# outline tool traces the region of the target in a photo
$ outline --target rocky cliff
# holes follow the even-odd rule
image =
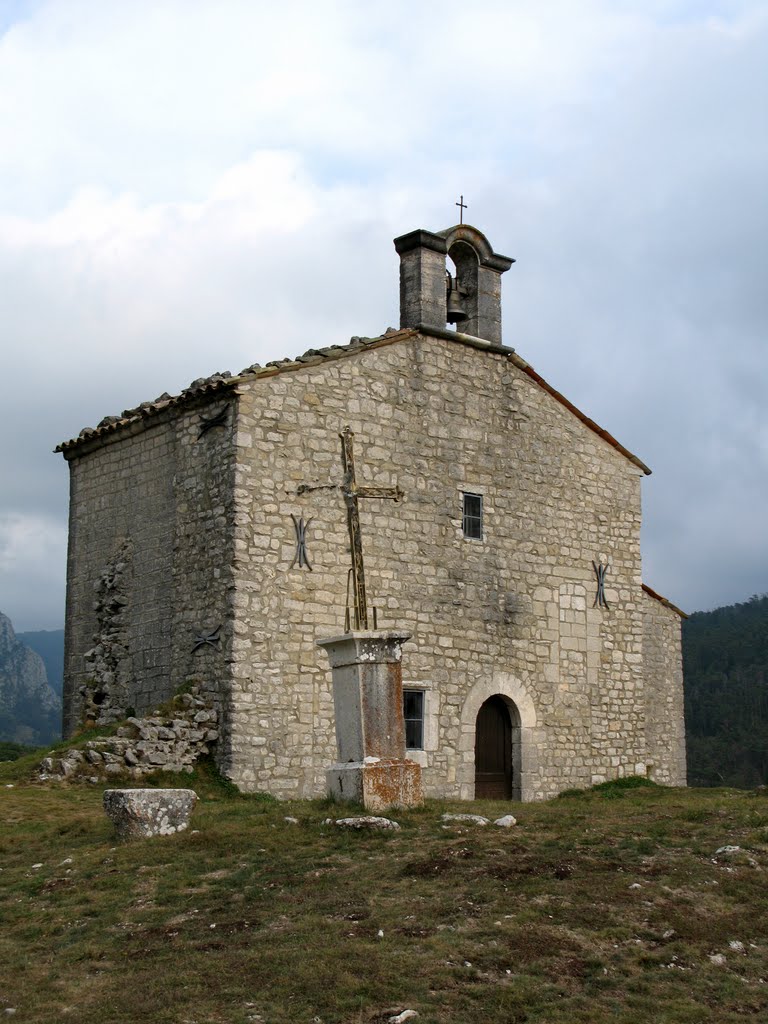
[[[33,745],[46,744],[60,737],[61,721],[61,701],[48,684],[45,667],[41,657],[19,640],[8,617],[0,613],[0,739]]]

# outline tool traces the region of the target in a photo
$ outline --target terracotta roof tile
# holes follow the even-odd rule
[[[682,619],[687,619],[689,616],[674,604],[645,584],[642,584],[642,588],[645,593],[679,615]]]

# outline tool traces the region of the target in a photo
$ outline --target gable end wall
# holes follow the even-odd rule
[[[461,716],[474,686],[529,700],[535,722],[527,727],[524,798],[546,798],[561,789],[645,770],[646,756],[640,551],[640,470],[558,403],[502,353],[478,351],[437,338],[419,336],[343,359],[242,384],[237,431],[235,616],[233,649],[232,778],[245,789],[268,789],[281,796],[307,796],[325,793],[324,769],[336,758],[330,672],[315,640],[343,632],[349,542],[342,494],[339,431],[349,424],[354,432],[359,483],[403,488],[404,501],[360,500],[369,600],[379,609],[378,628],[410,629],[414,639],[404,648],[403,681],[426,691],[428,748],[419,753],[428,794],[471,797],[474,791],[473,754]],[[486,534],[482,541],[466,541],[461,532],[461,491],[484,495]],[[291,515],[305,519],[312,572],[294,565],[295,537]],[[595,586],[592,560],[609,560],[608,610],[593,607]]]

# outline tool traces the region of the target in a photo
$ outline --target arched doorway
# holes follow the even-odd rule
[[[520,785],[519,716],[513,703],[497,694],[488,698],[481,706],[477,715],[475,729],[475,799],[520,799]]]

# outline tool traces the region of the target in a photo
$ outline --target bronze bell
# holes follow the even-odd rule
[[[447,314],[446,319],[448,323],[455,324],[462,322],[468,319],[468,315],[462,305],[462,293],[459,287],[458,278],[454,279],[448,271],[446,271],[447,279],[446,283],[447,293]]]

